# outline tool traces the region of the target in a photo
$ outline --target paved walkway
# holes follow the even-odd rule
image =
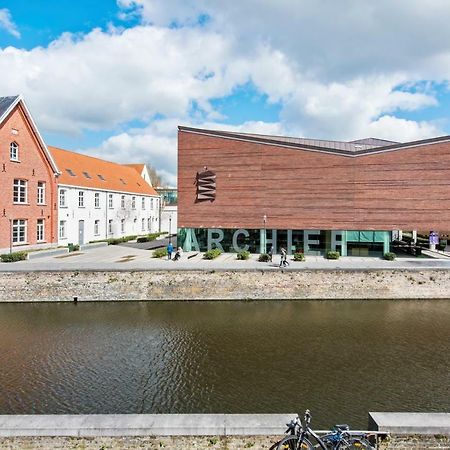
[[[279,255],[274,256],[274,263],[263,263],[257,261],[259,254],[252,254],[248,261],[238,261],[235,254],[222,254],[216,259],[211,261],[202,259],[203,254],[194,252],[182,254],[182,260],[178,262],[152,258],[152,251],[120,245],[121,246],[107,246],[55,256],[45,256],[35,259],[13,263],[0,263],[0,272],[23,271],[62,271],[121,270],[280,270],[278,266],[280,259]],[[450,269],[450,258],[445,257],[438,259],[429,258],[401,257],[394,261],[386,261],[380,258],[358,257],[342,257],[338,260],[328,260],[319,256],[306,256],[306,262],[297,262],[290,260],[290,266],[283,270],[301,270],[306,269],[331,270],[340,269],[344,270],[389,269]]]

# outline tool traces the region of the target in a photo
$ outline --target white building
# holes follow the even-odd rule
[[[58,183],[58,245],[65,245],[69,243],[78,244],[84,244],[91,241],[135,235],[143,235],[159,231],[160,197],[152,187],[134,168],[53,147],[49,148],[61,173]]]

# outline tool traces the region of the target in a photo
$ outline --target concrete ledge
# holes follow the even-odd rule
[[[55,249],[47,250],[32,252],[28,253],[28,259],[35,259],[52,256],[56,256],[68,253],[68,249],[66,248],[63,248],[59,249]]]
[[[407,413],[385,412],[369,412],[369,430],[378,431],[385,431],[394,434],[406,434],[429,435],[441,434],[450,435],[450,413]]]
[[[282,436],[287,424],[296,414],[291,414],[133,414],[89,415],[0,415],[0,437],[37,436],[45,437],[54,436],[90,437],[105,436],[256,436],[260,435],[271,436]]]
[[[106,242],[99,242],[97,243],[93,243],[80,245],[80,250],[84,251],[85,250],[95,249],[96,248],[108,246],[108,243]]]

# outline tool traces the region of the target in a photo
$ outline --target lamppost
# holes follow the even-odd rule
[[[170,214],[169,219],[169,243],[171,243],[171,223],[172,219]]]
[[[267,252],[266,235],[266,226],[267,216],[265,213],[263,216],[263,224],[264,228],[263,239],[263,245],[264,245],[263,249],[263,253],[265,253]]]

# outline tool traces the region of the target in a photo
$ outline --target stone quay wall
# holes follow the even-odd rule
[[[175,436],[171,437],[165,436],[131,437],[18,437],[0,438],[0,449],[17,450],[61,450],[72,449],[95,450],[127,450],[158,449],[173,450],[186,449],[209,450],[221,450],[276,449],[276,444],[281,436]],[[450,449],[450,436],[446,435],[392,435],[377,445],[377,449],[382,450],[439,450]]]
[[[183,271],[85,271],[35,272],[0,272],[0,302],[8,302],[73,301],[74,297],[81,301],[142,300],[243,300],[274,299],[287,300],[322,299],[450,299],[450,270],[344,270],[256,271]]]

